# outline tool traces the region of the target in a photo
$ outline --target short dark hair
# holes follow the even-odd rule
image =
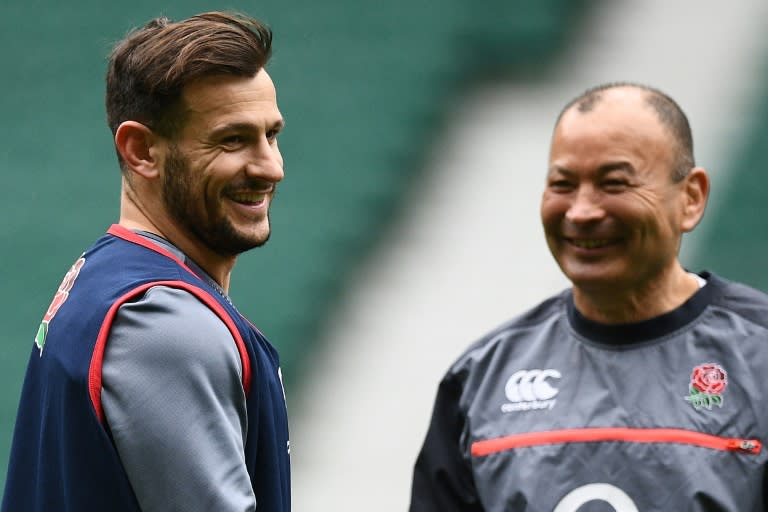
[[[143,27],[132,31],[122,40],[116,44],[110,55],[106,77],[106,95],[105,99],[108,124],[114,136],[121,122],[132,120],[140,122],[163,136],[172,138],[183,124],[181,96],[184,87],[193,81],[208,76],[226,74],[245,77],[253,76],[265,66],[271,55],[272,31],[258,20],[237,13],[207,12],[176,22],[164,17],[154,18]]]
[[[657,115],[661,123],[669,129],[677,146],[676,159],[671,174],[673,181],[678,182],[686,176],[695,165],[692,133],[688,119],[681,107],[669,96],[656,88],[641,84],[629,82],[610,82],[590,88],[566,104],[559,114],[555,127],[557,126],[565,113],[575,107],[580,112],[590,112],[602,100],[603,92],[613,89],[622,88],[631,88],[638,89],[646,93],[645,100],[647,105],[651,107]]]

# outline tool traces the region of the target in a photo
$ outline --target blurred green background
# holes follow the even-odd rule
[[[398,0],[382,3],[371,0],[222,2],[196,0],[113,2],[82,0],[71,2],[3,0],[0,4],[0,57],[4,65],[0,85],[0,167],[5,185],[0,190],[4,214],[0,227],[3,249],[1,309],[5,324],[0,339],[0,481],[4,481],[8,450],[23,373],[37,325],[64,273],[75,259],[118,218],[119,174],[103,111],[103,80],[106,58],[113,44],[131,29],[160,14],[177,19],[207,10],[237,10],[257,17],[274,28],[274,55],[269,67],[288,126],[280,140],[287,173],[272,209],[273,235],[268,246],[245,255],[237,263],[230,292],[237,305],[280,349],[288,393],[300,392],[302,367],[313,356],[326,313],[333,307],[347,274],[390,222],[420,166],[423,151],[455,93],[487,73],[521,73],[539,66],[563,43],[586,2],[560,0],[487,2],[484,8],[459,0],[416,2]]]
[[[352,268],[374,245],[396,214],[421,166],[425,151],[455,96],[476,81],[494,76],[508,79],[535,74],[550,65],[584,15],[601,4],[584,0],[489,0],[478,4],[461,0],[376,2],[372,0],[221,2],[196,0],[113,2],[82,0],[70,2],[3,0],[0,4],[0,113],[0,169],[2,173],[0,237],[3,247],[0,354],[0,483],[5,481],[7,455],[24,368],[39,321],[60,281],[74,259],[118,217],[119,173],[103,111],[103,76],[109,48],[129,30],[160,14],[176,19],[209,10],[237,10],[260,18],[275,30],[274,54],[270,67],[287,127],[280,140],[287,171],[272,209],[273,235],[268,246],[242,256],[232,278],[231,295],[240,308],[280,349],[288,393],[300,393],[303,368],[310,362],[325,323]],[[759,196],[768,182],[762,169],[767,138],[768,100],[756,109],[754,137],[739,143],[729,186],[715,213],[708,212],[710,229],[700,237],[708,252],[695,255],[689,266],[709,268],[768,290],[768,278],[760,265],[766,253],[766,224]]]

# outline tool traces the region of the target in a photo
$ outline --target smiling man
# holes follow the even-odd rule
[[[573,286],[491,332],[471,346],[449,370],[440,385],[429,430],[414,470],[411,511],[552,511],[556,512],[617,511],[768,511],[765,439],[768,423],[768,381],[761,376],[768,363],[768,296],[705,271],[697,274],[685,270],[677,259],[683,234],[694,229],[703,216],[709,190],[708,174],[694,163],[692,137],[687,118],[678,105],[661,91],[642,85],[619,83],[594,87],[565,106],[555,125],[541,207],[542,225],[552,255]]]
[[[120,220],[74,263],[62,282],[38,330],[21,397],[2,511],[82,510],[137,511],[290,511],[290,466],[287,416],[277,353],[264,336],[235,309],[226,293],[238,254],[266,243],[270,234],[269,210],[278,183],[285,177],[277,137],[284,123],[277,105],[275,86],[265,68],[271,52],[272,32],[257,20],[239,15],[212,12],[175,22],[160,17],[128,35],[112,51],[107,76],[106,107],[122,174]]]
[[[579,311],[592,319],[609,323],[623,323],[643,320],[668,312],[684,302],[698,289],[697,278],[683,270],[677,258],[683,232],[690,232],[702,217],[708,191],[708,177],[702,168],[693,166],[692,146],[688,124],[670,100],[642,89],[616,87],[592,94],[601,97],[583,101],[565,111],[558,122],[551,145],[549,173],[541,205],[541,216],[549,248],[565,275],[572,281],[574,300]]]

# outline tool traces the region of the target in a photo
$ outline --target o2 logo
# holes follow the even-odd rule
[[[639,512],[637,507],[629,496],[622,490],[612,485],[603,483],[596,483],[582,486],[570,492],[558,503],[553,512],[578,512],[581,506],[593,501],[603,501],[612,507],[615,512]]]

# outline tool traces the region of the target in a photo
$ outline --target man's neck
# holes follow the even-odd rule
[[[585,317],[596,322],[607,324],[619,324],[639,322],[650,319],[669,312],[679,307],[698,291],[700,287],[698,280],[678,265],[670,274],[652,285],[630,290],[624,289],[612,289],[601,288],[587,289],[577,286],[573,287],[574,302],[577,309]]]
[[[213,252],[187,233],[179,228],[171,221],[164,221],[163,214],[148,215],[146,207],[137,203],[134,196],[124,184],[121,198],[120,217],[119,224],[129,229],[143,231],[157,235],[168,241],[176,247],[199,266],[228,294],[230,276],[236,261],[236,256],[225,257]]]

